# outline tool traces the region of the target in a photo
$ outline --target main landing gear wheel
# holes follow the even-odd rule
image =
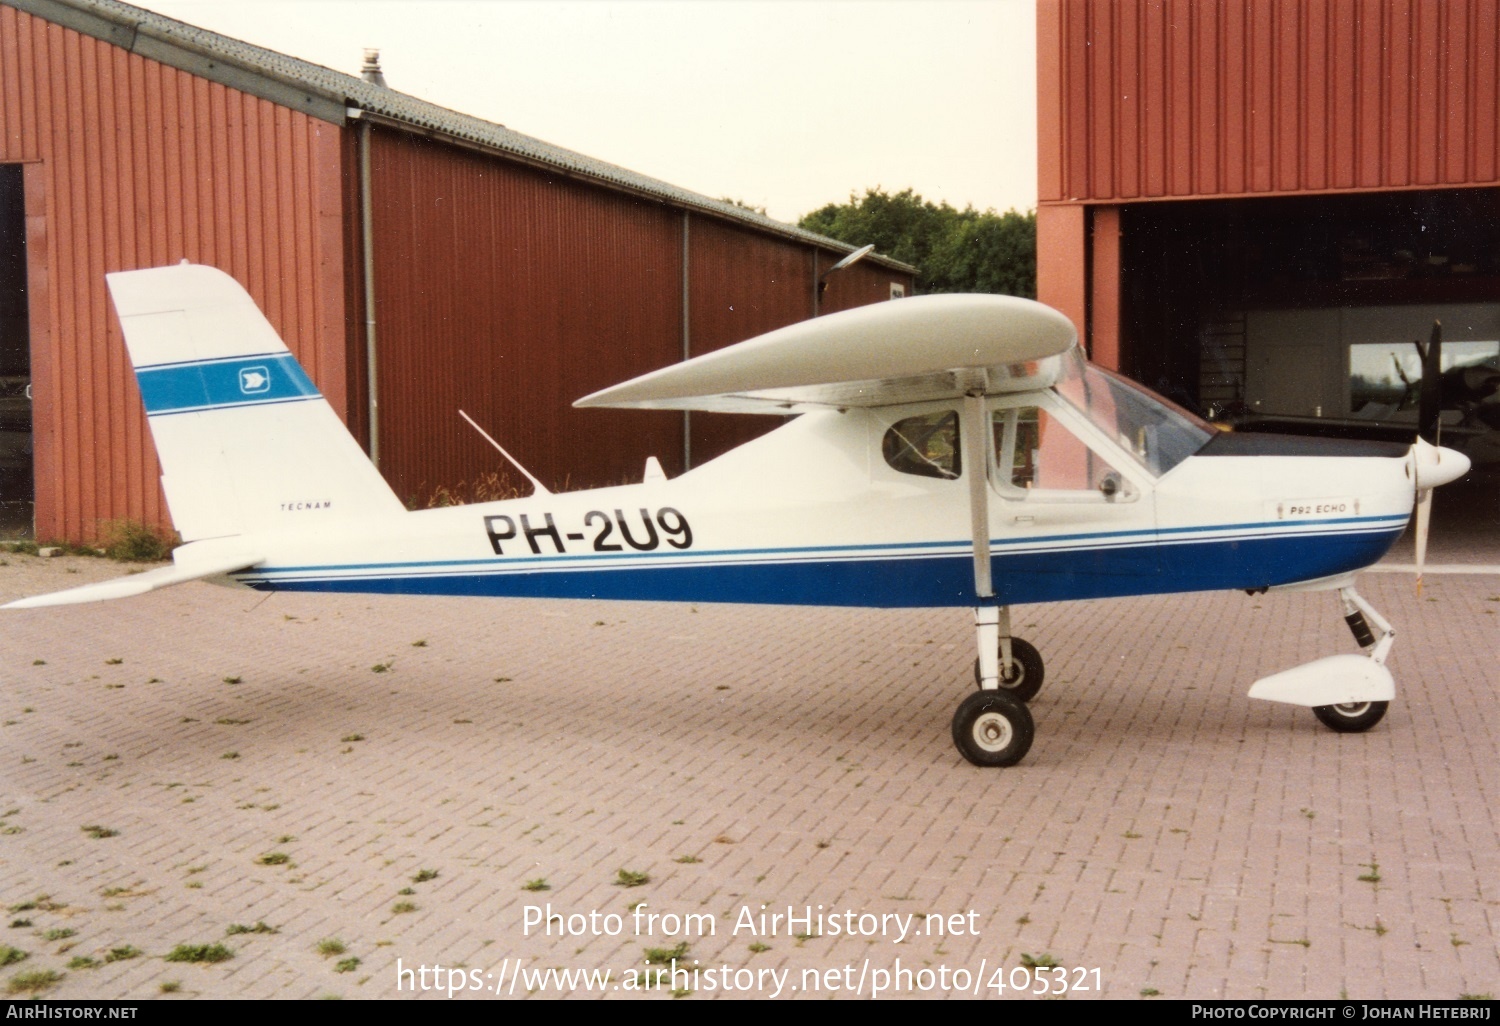
[[[1010,766],[1020,761],[1028,752],[1034,737],[1034,724],[1029,710],[1024,703],[1005,691],[993,690],[974,693],[961,703],[953,718],[952,733],[955,744],[962,755],[973,764],[980,766]]]
[[[1335,731],[1343,733],[1354,733],[1366,731],[1375,726],[1385,715],[1390,704],[1384,700],[1374,702],[1352,703],[1314,707],[1313,712],[1324,725]]]
[[[1029,702],[1039,691],[1044,681],[1044,666],[1042,658],[1036,648],[1022,638],[1011,638],[1013,662],[1009,675],[1002,671],[999,683],[1000,690],[1022,702]],[[981,683],[980,661],[976,658],[974,664],[974,676],[976,685]]]

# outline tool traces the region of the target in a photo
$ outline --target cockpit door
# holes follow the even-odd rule
[[[995,399],[990,405],[990,424],[993,435],[990,516],[995,587],[1002,600],[1016,602],[1088,598],[1151,591],[1159,570],[1153,480],[1140,466],[1076,412],[1047,392]]]

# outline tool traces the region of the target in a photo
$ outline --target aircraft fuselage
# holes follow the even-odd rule
[[[677,479],[407,513],[317,531],[318,502],[311,496],[297,530],[264,537],[268,559],[236,578],[261,589],[895,607],[974,606],[976,602],[966,468],[950,476],[914,474],[884,458],[893,427],[958,410],[953,403],[933,402],[896,407],[810,413]],[[1048,432],[1072,431],[1051,482],[1025,457],[997,455],[988,472],[992,575],[998,604],[1009,604],[1218,589],[1258,589],[1350,573],[1379,559],[1406,527],[1414,495],[1407,448],[1376,443],[1309,443],[1264,436],[1217,436],[1159,476],[1055,399],[1034,393],[1020,396],[1032,435],[1041,416]],[[993,412],[997,450],[1003,450],[1004,419],[1018,401],[1008,396]],[[1093,486],[1088,475],[1116,482]]]

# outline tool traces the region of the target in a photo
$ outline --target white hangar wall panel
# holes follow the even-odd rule
[[[189,261],[215,265],[242,281],[342,416],[348,403],[343,255],[343,162],[339,127],[177,70],[7,6],[0,6],[0,163],[23,164],[27,227],[27,270],[33,377],[37,537],[95,539],[101,522],[124,517],[169,527],[145,419],[103,278],[107,272]]]

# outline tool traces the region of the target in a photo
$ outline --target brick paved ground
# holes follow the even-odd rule
[[[1018,768],[976,770],[953,751],[948,722],[970,685],[971,631],[966,613],[259,595],[194,584],[106,605],[5,613],[0,621],[0,902],[7,906],[0,941],[31,954],[3,974],[56,970],[55,997],[230,997],[396,997],[398,962],[509,974],[515,966],[628,969],[650,948],[681,943],[705,966],[788,971],[877,968],[1007,970],[1046,955],[1110,997],[1438,997],[1500,992],[1500,575],[1435,574],[1418,601],[1406,576],[1368,574],[1361,589],[1402,631],[1391,659],[1400,694],[1385,721],[1367,735],[1333,735],[1302,710],[1247,700],[1252,679],[1351,646],[1331,595],[1206,595],[1025,608],[1015,622],[1048,658],[1048,684],[1033,704],[1038,741]],[[758,937],[733,926],[760,905],[876,913],[977,913],[978,937]],[[106,561],[9,556],[0,571],[0,601],[120,573]],[[625,914],[620,937],[525,935],[524,906],[551,903],[553,910]],[[641,900],[647,912],[713,914],[713,936],[634,935],[627,907]],[[218,943],[235,954],[216,966],[165,961],[176,945]],[[1496,550],[1480,543],[1444,548],[1443,559],[1499,564]],[[650,875],[643,887],[616,886],[620,869]],[[263,921],[277,932],[225,934]],[[321,956],[324,939],[341,940],[343,953]]]

